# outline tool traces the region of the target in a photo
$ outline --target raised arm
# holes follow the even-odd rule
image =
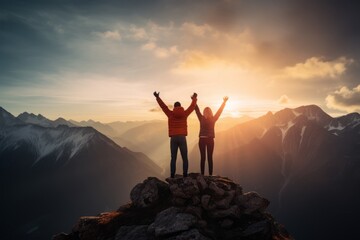
[[[214,116],[214,120],[217,121],[223,111],[223,110],[228,99],[227,95],[226,97],[223,98],[223,102],[222,104]]]
[[[169,117],[171,112],[171,110],[169,110],[168,106],[163,102],[159,95],[161,93],[159,92],[157,93],[156,91],[153,93],[156,98],[157,101],[163,112]]]
[[[195,111],[199,120],[200,122],[202,118],[202,115],[198,106],[197,104],[195,107]]]
[[[191,97],[192,101],[190,105],[185,111],[185,113],[187,116],[190,115],[190,114],[195,108],[197,101],[197,95],[195,92]]]

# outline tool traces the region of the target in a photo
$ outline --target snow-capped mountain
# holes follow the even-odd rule
[[[222,133],[217,134],[214,158],[214,173],[237,179],[247,188],[254,189],[272,200],[271,208],[282,222],[285,222],[295,237],[300,239],[321,238],[326,236],[315,236],[311,226],[319,221],[324,230],[329,227],[337,230],[332,237],[339,238],[342,229],[351,228],[360,210],[356,202],[360,202],[360,194],[358,190],[360,186],[360,114],[353,113],[340,117],[334,118],[325,113],[320,107],[312,105],[291,109],[287,108],[275,113],[270,112],[261,117],[239,125]],[[334,206],[340,204],[344,208],[328,211]],[[314,210],[317,205],[322,205],[321,210]],[[198,153],[191,158],[198,158]],[[339,217],[335,219],[331,217],[335,215]]]
[[[80,122],[72,120],[69,120],[69,122],[75,125],[85,127],[92,127],[96,129],[98,131],[104,134],[109,137],[113,137],[118,135],[117,131],[110,126],[109,124],[105,124],[98,121],[96,121],[89,119],[91,120],[84,121],[80,121]]]
[[[9,126],[13,125],[22,124],[22,121],[15,118],[12,114],[8,112],[4,109],[1,106],[0,108],[0,127],[7,126]]]
[[[0,202],[2,217],[0,228],[2,239],[49,239],[52,234],[63,229],[68,229],[79,216],[91,214],[117,207],[119,203],[128,200],[128,193],[134,185],[142,179],[151,176],[160,176],[161,170],[155,163],[144,154],[133,152],[116,144],[107,137],[91,127],[69,127],[65,125],[60,125],[56,127],[44,127],[43,125],[47,122],[45,117],[38,117],[39,122],[26,123],[0,108],[0,183],[1,195]]]
[[[56,127],[60,125],[65,125],[70,127],[74,127],[77,126],[77,125],[65,120],[66,119],[60,118],[59,118],[53,121],[45,117],[40,114],[36,115],[32,113],[23,112],[25,113],[21,113],[17,118],[21,120],[22,122],[30,124],[33,124],[45,127]]]

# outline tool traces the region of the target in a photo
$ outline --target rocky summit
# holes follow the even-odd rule
[[[191,174],[184,178],[177,176],[173,178],[169,178],[164,182],[154,177],[150,177],[135,186],[130,193],[131,202],[120,207],[117,211],[102,213],[97,216],[88,217],[81,217],[70,234],[61,233],[53,237],[53,240],[144,240],[152,239],[171,240],[206,240],[217,239],[280,240],[293,239],[283,226],[275,221],[273,217],[265,210],[270,202],[255,192],[243,193],[242,187],[227,178],[216,176],[204,176],[200,174]]]

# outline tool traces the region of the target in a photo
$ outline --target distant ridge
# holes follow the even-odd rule
[[[144,154],[134,152],[118,145],[106,136],[91,127],[70,127],[61,123],[54,128],[53,122],[63,123],[62,118],[52,122],[40,115],[22,114],[23,121],[0,108],[0,179],[1,191],[0,206],[7,206],[1,212],[4,219],[0,225],[1,237],[5,239],[26,239],[30,240],[49,239],[54,232],[69,228],[71,223],[80,216],[86,213],[96,213],[102,209],[115,208],[119,202],[127,201],[128,195],[117,190],[129,191],[134,184],[149,175],[161,177],[161,169],[149,158]]]
[[[284,222],[295,238],[303,239],[320,238],[333,239],[350,238],[355,235],[355,225],[360,209],[357,204],[360,200],[360,192],[356,190],[360,188],[360,113],[352,113],[333,118],[316,105],[307,105],[295,108],[286,108],[273,113],[269,112],[265,115],[241,124],[217,134],[214,156],[215,174],[229,176],[235,180],[269,198],[272,203],[270,209],[280,221]],[[188,159],[198,159],[198,151],[196,147]],[[190,168],[198,168],[198,162],[192,162]],[[335,230],[328,234],[327,229],[331,226]],[[333,206],[342,205],[341,209]],[[333,218],[334,214],[341,217]],[[327,209],[332,209],[331,214]]]

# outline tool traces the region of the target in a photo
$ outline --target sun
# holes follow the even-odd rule
[[[242,103],[238,100],[232,100],[229,98],[224,109],[224,117],[240,117],[241,115],[240,108],[241,110],[241,105]]]

